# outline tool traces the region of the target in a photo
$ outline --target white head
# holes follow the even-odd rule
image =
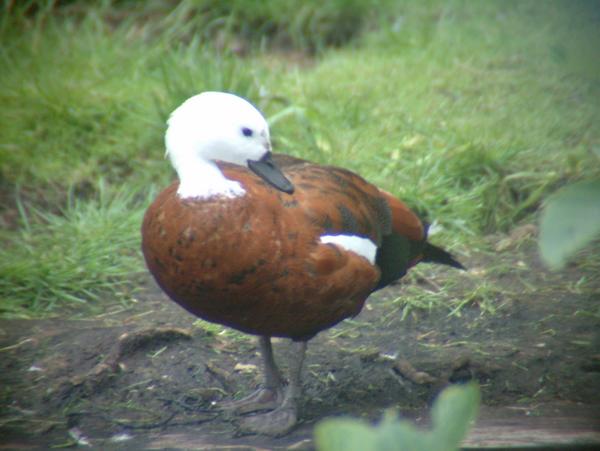
[[[257,166],[261,166],[268,162],[273,167],[270,157],[271,148],[268,124],[260,112],[247,101],[235,95],[222,92],[204,92],[188,99],[171,114],[165,136],[166,151],[180,179],[179,194],[184,197],[207,197],[220,194],[229,197],[243,195],[245,191],[238,182],[227,180],[212,161],[218,160],[248,167],[279,189],[290,192],[291,186],[286,189],[264,175]]]

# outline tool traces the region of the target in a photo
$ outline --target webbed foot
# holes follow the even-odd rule
[[[238,414],[243,414],[266,410],[273,410],[280,406],[283,399],[283,393],[281,389],[276,389],[260,388],[245,398],[238,400],[221,402],[216,405],[221,410],[222,410]]]
[[[287,434],[297,423],[297,409],[294,407],[286,407],[282,406],[270,412],[251,416],[243,418],[239,424],[239,428],[240,432],[245,433],[258,434],[272,436],[281,436]]]

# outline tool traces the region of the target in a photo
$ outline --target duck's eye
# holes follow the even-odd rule
[[[242,134],[246,137],[251,137],[253,134],[253,130],[247,127],[243,127],[241,130]]]

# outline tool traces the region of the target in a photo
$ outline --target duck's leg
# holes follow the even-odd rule
[[[241,414],[253,412],[261,410],[271,410],[276,408],[281,404],[283,397],[283,380],[275,362],[270,337],[262,335],[259,339],[259,348],[263,363],[263,369],[264,381],[263,386],[248,396],[240,400],[221,403],[218,405],[221,409],[235,412]]]
[[[302,390],[301,383],[301,372],[307,346],[307,341],[293,343],[294,349],[290,356],[288,364],[289,370],[289,381],[282,404],[271,412],[260,414],[245,418],[240,422],[240,431],[245,432],[276,436],[283,435],[290,431],[297,422],[298,412],[298,402],[300,398]]]

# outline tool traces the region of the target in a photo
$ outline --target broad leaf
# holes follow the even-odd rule
[[[600,180],[588,180],[575,183],[562,188],[548,199],[541,217],[539,244],[542,258],[550,267],[558,269],[565,265],[566,260],[600,234]]]
[[[315,430],[315,443],[318,451],[452,451],[457,450],[477,412],[479,403],[479,387],[474,383],[464,386],[453,386],[443,391],[435,402],[432,411],[432,430],[420,430],[407,420],[399,420],[394,413],[388,413],[379,425],[372,426],[361,420],[344,418],[325,420],[318,424]]]

